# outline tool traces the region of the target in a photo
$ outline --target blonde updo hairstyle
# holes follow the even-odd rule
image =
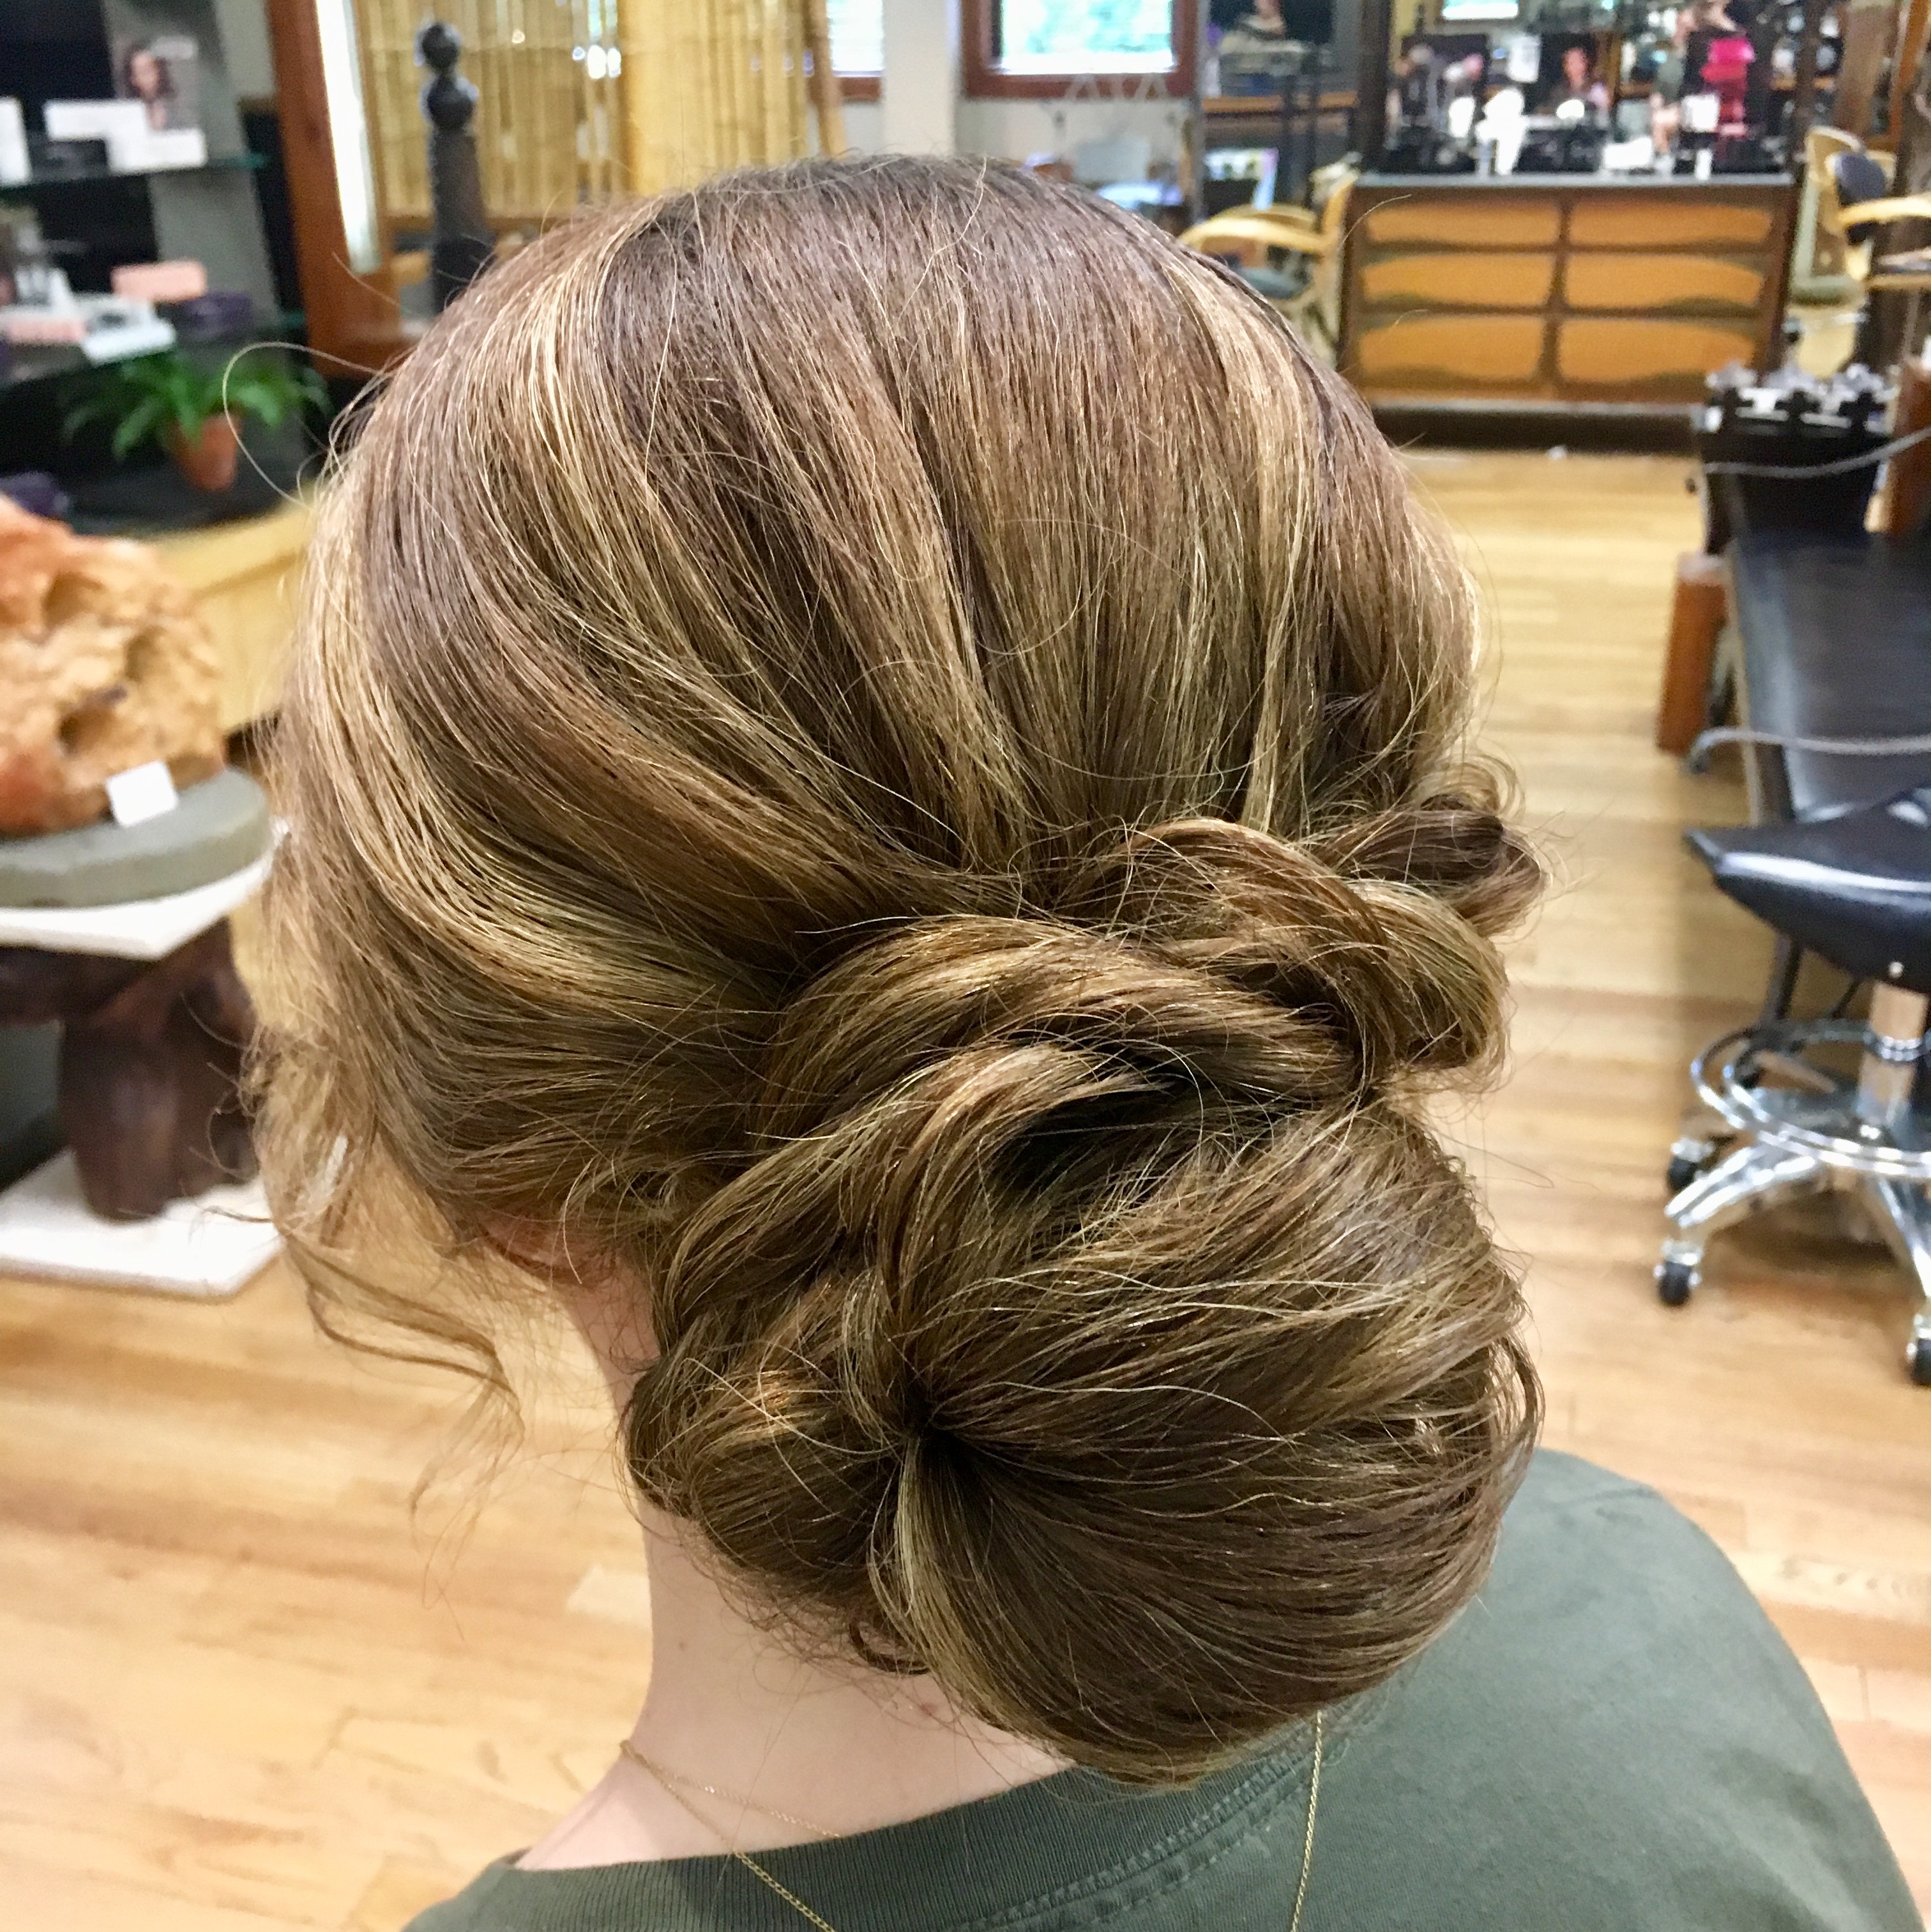
[[[1421,1109],[1429,1090],[1493,1068],[1504,986],[1492,936],[1532,899],[1538,869],[1459,753],[1474,630],[1463,574],[1354,396],[1228,273],[1085,194],[979,164],[898,160],[794,166],[586,215],[494,270],[439,322],[388,387],[321,505],[277,754],[289,833],[272,883],[270,932],[301,988],[265,1049],[265,1153],[278,1213],[321,1297],[387,1180],[424,1204],[459,1260],[505,1223],[555,1228],[629,1283],[649,1344],[622,1420],[625,1463],[641,1497],[694,1526],[739,1596],[807,1641],[935,1678],[961,1707],[1087,1765],[1141,1782],[1189,1778],[1388,1674],[1436,1634],[1480,1582],[1538,1417],[1516,1280]],[[493,1357],[454,1306],[410,1311],[424,1334]]]

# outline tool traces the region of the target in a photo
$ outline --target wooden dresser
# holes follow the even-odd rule
[[[1796,192],[1786,176],[1663,178],[1611,176],[1396,177],[1365,176],[1349,204],[1344,268],[1342,368],[1372,402],[1391,404],[1668,406],[1697,401],[1708,374],[1735,360],[1763,368],[1782,359],[1778,337]]]

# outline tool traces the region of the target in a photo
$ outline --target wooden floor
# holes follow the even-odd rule
[[[295,1925],[388,1932],[499,1852],[524,1842],[603,1767],[639,1700],[648,1660],[638,1555],[581,1374],[559,1361],[531,1409],[528,1442],[479,1495],[480,1466],[460,1462],[411,1527],[407,1499],[451,1412],[435,1384],[348,1359],[312,1340],[290,1280],[275,1270],[229,1306],[176,1306],[72,1288],[0,1283],[0,1896],[22,1932],[256,1932]],[[1695,530],[1681,463],[1667,460],[1432,454],[1416,460],[1424,484],[1461,529],[1492,608],[1493,686],[1487,736],[1520,766],[1528,812],[1561,872],[1561,890],[1517,952],[1517,1055],[1510,1084],[1461,1130],[1507,1238],[1530,1258],[1538,1348],[1551,1393],[1550,1439],[1661,1486],[1727,1548],[1806,1662],[1925,1904],[1931,1906],[1931,1395],[1909,1388],[1900,1367],[1909,1306],[1900,1276],[1801,1226],[1765,1226],[1715,1252],[1695,1305],[1665,1312],[1650,1288],[1664,1164],[1691,1050],[1753,1003],[1768,959],[1764,935],[1714,896],[1678,847],[1684,824],[1741,815],[1732,782],[1687,777],[1648,743],[1671,562]]]

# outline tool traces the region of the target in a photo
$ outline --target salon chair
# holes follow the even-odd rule
[[[1237,271],[1300,330],[1337,352],[1339,334],[1339,275],[1342,239],[1351,190],[1360,170],[1350,160],[1315,171],[1309,184],[1320,212],[1293,206],[1242,208],[1219,214],[1184,232],[1179,238],[1184,247],[1240,265]],[[1297,281],[1266,266],[1270,254],[1282,251],[1298,258],[1303,270]]]
[[[1919,1296],[1906,1358],[1914,1382],[1931,1387],[1931,1117],[1918,1097],[1931,986],[1931,784],[1832,816],[1687,833],[1688,842],[1723,892],[1762,920],[1795,946],[1815,952],[1873,988],[1868,1022],[1834,1016],[1815,1021],[1764,1020],[1726,1034],[1705,1051],[1692,1070],[1699,1096],[1729,1130],[1711,1142],[1679,1142],[1672,1166],[1669,1228],[1654,1275],[1663,1302],[1681,1306],[1698,1284],[1705,1243],[1719,1229],[1797,1197],[1835,1192],[1855,1192],[1913,1279]]]
[[[1724,556],[1736,646],[1732,664],[1740,721],[1779,741],[1776,747],[1747,749],[1743,762],[1752,822],[1823,819],[1931,784],[1931,753],[1909,751],[1861,757],[1816,748],[1829,740],[1931,738],[1931,542],[1897,541],[1859,531],[1854,537],[1773,528],[1747,531],[1731,544]],[[1781,934],[1763,1013],[1766,1021],[1787,1016],[1804,949]]]

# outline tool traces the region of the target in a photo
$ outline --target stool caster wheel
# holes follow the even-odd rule
[[[1678,1259],[1666,1259],[1656,1264],[1654,1276],[1658,1298],[1666,1306],[1681,1307],[1688,1302],[1699,1278],[1696,1264]],[[1931,1348],[1927,1348],[1927,1357],[1931,1358]]]
[[[1915,1334],[1907,1346],[1906,1363],[1912,1382],[1919,1387],[1931,1388],[1931,1334]]]
[[[1696,1180],[1712,1162],[1718,1150],[1718,1144],[1711,1139],[1684,1136],[1673,1143],[1666,1174],[1666,1185],[1672,1198]]]

